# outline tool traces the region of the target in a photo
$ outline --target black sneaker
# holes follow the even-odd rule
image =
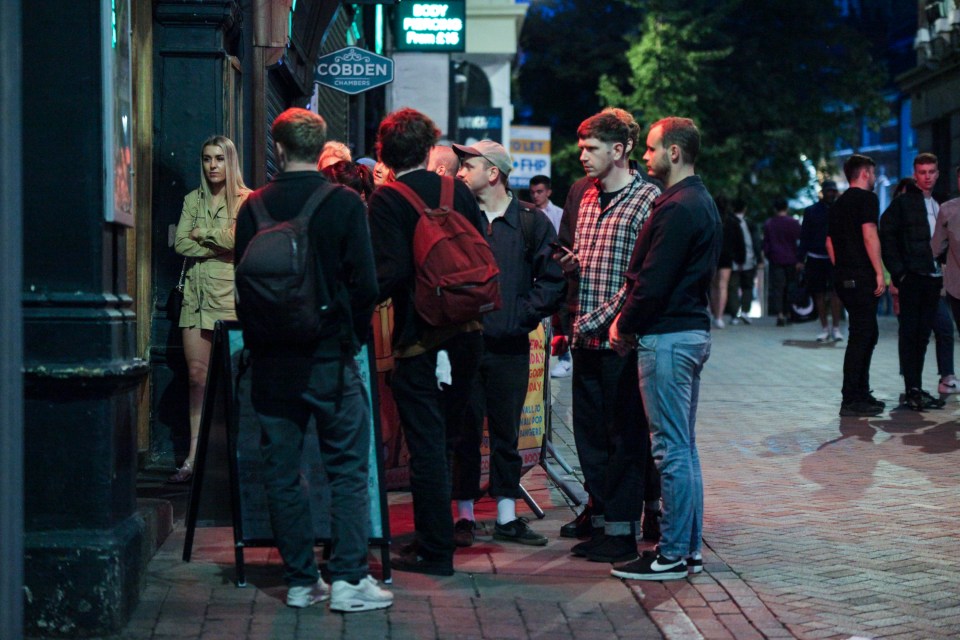
[[[883,411],[885,407],[868,402],[864,400],[853,401],[842,403],[840,408],[839,415],[846,417],[854,416],[859,417],[870,417],[880,415]]]
[[[602,529],[597,529],[590,539],[579,543],[573,546],[571,550],[572,555],[584,558],[589,550],[603,542],[607,536]]]
[[[645,510],[643,512],[643,516],[641,529],[642,533],[642,540],[647,541],[659,541],[660,537],[660,520],[662,513],[658,510]]]
[[[473,545],[475,540],[475,536],[476,522],[466,519],[460,519],[455,523],[453,540],[457,547],[469,547]]]
[[[685,560],[688,572],[692,574],[700,574],[703,570],[703,561],[701,552],[697,552],[686,557]],[[644,550],[641,554],[641,558],[656,558],[659,552],[659,548],[657,547],[652,550]]]
[[[923,411],[929,409],[939,409],[945,407],[945,401],[934,397],[922,389],[913,388],[906,393],[903,399],[903,406],[915,411]]]
[[[495,540],[511,542],[534,546],[545,546],[549,540],[546,537],[532,530],[529,526],[525,518],[518,518],[506,524],[495,523],[494,532],[493,536]]]
[[[634,559],[638,557],[636,541],[634,535],[606,535],[604,541],[592,547],[584,554],[589,561],[610,563],[619,562],[626,562]]]
[[[871,391],[864,396],[863,400],[871,404],[877,405],[882,409],[886,407],[885,402],[878,399],[873,396]]]
[[[626,579],[662,581],[686,579],[688,572],[687,562],[684,558],[672,559],[659,554],[645,554],[636,560],[613,568],[610,573],[615,577]]]
[[[591,506],[587,505],[581,513],[572,521],[561,526],[560,531],[560,537],[569,538],[585,538],[592,535],[594,529],[592,522],[593,510]]]

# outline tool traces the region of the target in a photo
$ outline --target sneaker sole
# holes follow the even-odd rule
[[[587,555],[586,557],[588,561],[602,563],[618,563],[631,562],[638,559],[639,555],[635,552],[632,554],[624,554],[615,557],[607,556]]]
[[[546,546],[548,542],[546,538],[531,540],[527,540],[520,538],[511,537],[503,534],[494,533],[493,538],[495,540],[506,542],[512,542],[532,546]]]
[[[292,602],[288,600],[286,602],[286,606],[293,608],[307,608],[316,604],[321,603],[327,601],[330,597],[329,595],[326,595],[313,599],[308,602]]]
[[[384,609],[390,607],[394,601],[373,602],[364,600],[353,599],[343,602],[337,602],[331,601],[329,610],[344,613],[349,613]]]
[[[686,562],[688,573],[693,574],[700,574],[703,570],[703,563],[702,559],[698,559],[688,558]]]
[[[683,565],[683,572],[675,570],[650,574],[635,573],[613,569],[611,571],[612,576],[624,579],[655,581],[659,581],[682,580],[688,577],[687,567]]]

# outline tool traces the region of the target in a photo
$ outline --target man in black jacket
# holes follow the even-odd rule
[[[922,389],[922,373],[925,354],[939,302],[943,279],[941,269],[932,252],[930,243],[940,205],[931,196],[939,174],[937,157],[930,153],[921,153],[914,159],[914,178],[916,185],[908,185],[906,191],[894,200],[880,218],[879,232],[883,262],[891,275],[891,282],[899,289],[900,303],[899,334],[898,348],[905,389],[904,405],[914,410],[939,409],[945,405],[944,401],[931,395]]]
[[[623,351],[637,345],[640,387],[651,436],[653,455],[660,473],[663,509],[659,549],[611,570],[615,577],[644,580],[676,580],[702,569],[701,541],[703,514],[703,486],[695,435],[695,424],[701,371],[710,354],[710,316],[707,308],[710,288],[722,244],[722,227],[717,207],[694,168],[701,137],[692,119],[669,117],[652,124],[647,138],[645,156],[649,173],[662,180],[667,188],[655,202],[650,218],[637,238],[626,274],[627,288],[624,305],[608,332],[612,348]]]
[[[497,516],[493,539],[536,546],[547,545],[547,538],[531,529],[525,520],[516,516],[516,500],[523,496],[520,484],[522,461],[518,448],[521,416],[530,381],[530,332],[561,306],[565,290],[565,281],[559,265],[552,259],[550,243],[555,242],[556,234],[548,218],[539,210],[521,203],[508,188],[508,175],[512,168],[512,160],[503,146],[491,140],[482,140],[472,146],[452,145],[462,162],[457,177],[469,187],[476,197],[486,219],[485,236],[497,260],[502,307],[484,316],[483,354],[468,413],[471,418],[454,449],[453,462],[453,497],[458,503],[458,519],[455,525],[454,541],[459,547],[473,544],[475,524],[473,504],[480,497],[481,447],[483,416],[487,417],[490,444],[489,493],[497,501]]]
[[[369,217],[381,300],[393,298],[395,325],[393,335],[395,365],[391,385],[410,453],[410,481],[413,500],[416,541],[392,561],[394,569],[444,576],[453,574],[454,534],[450,512],[451,486],[447,462],[447,434],[458,437],[463,425],[464,414],[482,353],[481,322],[475,321],[453,326],[432,327],[419,315],[414,304],[415,267],[413,249],[414,231],[421,214],[398,191],[386,185],[376,190],[369,199]],[[414,190],[428,207],[438,207],[440,200],[441,176],[426,169],[429,154],[440,135],[433,121],[420,112],[407,108],[389,114],[380,124],[377,144],[379,157],[396,175],[396,179]],[[463,183],[455,180],[454,207],[482,232],[485,227],[475,197]],[[448,381],[441,371],[446,369],[451,373]]]
[[[348,612],[387,608],[392,604],[393,594],[380,588],[366,570],[369,539],[368,466],[370,443],[369,399],[352,356],[345,363],[340,330],[309,343],[291,343],[288,335],[277,335],[277,341],[247,342],[250,350],[251,400],[261,426],[261,447],[271,523],[284,566],[284,578],[288,584],[287,605],[298,609],[331,598],[331,610]],[[312,215],[308,228],[309,241],[318,266],[317,278],[326,282],[328,291],[345,290],[349,298],[353,322],[352,345],[355,351],[366,339],[377,290],[372,252],[363,204],[356,193],[339,187]],[[279,221],[294,219],[314,192],[328,181],[317,169],[317,161],[326,138],[326,124],[319,115],[296,107],[280,114],[271,127],[280,174],[250,197],[259,197],[270,216]],[[328,564],[332,588],[319,576],[314,554],[314,531],[307,497],[300,485],[300,464],[305,431],[311,414],[316,418],[322,460],[331,488],[332,553]],[[238,265],[242,262],[257,228],[249,199],[237,213],[235,252]],[[237,303],[243,319],[243,297]]]

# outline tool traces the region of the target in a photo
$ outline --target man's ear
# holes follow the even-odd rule
[[[675,164],[679,163],[682,157],[682,153],[678,145],[675,144],[670,146],[668,150],[670,161]]]
[[[626,157],[626,147],[623,143],[615,142],[612,147],[614,154],[616,160],[620,160]]]
[[[286,164],[287,160],[285,151],[281,142],[274,141],[275,159],[276,164],[278,168],[282,171]]]

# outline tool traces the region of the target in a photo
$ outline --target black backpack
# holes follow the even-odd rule
[[[341,303],[342,296],[332,295],[324,277],[318,277],[318,259],[311,244],[308,232],[312,216],[324,201],[340,187],[325,182],[310,196],[297,216],[287,221],[277,221],[269,215],[257,191],[248,197],[249,208],[258,228],[236,267],[236,308],[243,330],[245,343],[249,345],[311,345],[326,337],[343,337],[345,326],[349,328],[349,305]]]

